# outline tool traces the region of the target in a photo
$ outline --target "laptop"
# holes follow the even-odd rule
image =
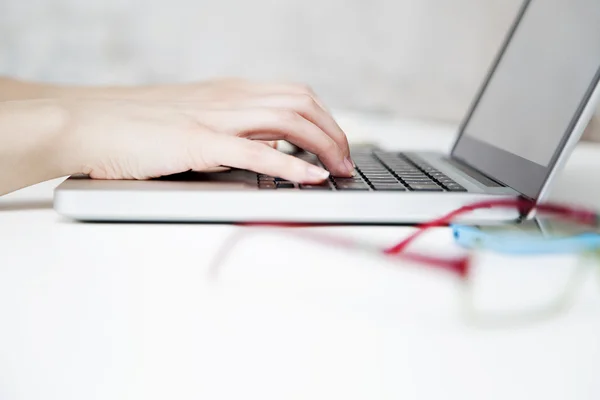
[[[524,198],[539,201],[546,199],[554,178],[561,169],[595,111],[600,95],[600,3],[596,0],[530,0],[523,3],[489,71],[461,123],[456,140],[449,155],[430,151],[406,152],[369,146],[350,147],[358,174],[353,178],[332,178],[320,185],[302,185],[244,170],[234,170],[216,173],[184,173],[146,181],[120,180],[95,180],[82,176],[72,176],[56,188],[55,211],[69,218],[88,221],[179,221],[202,222],[275,222],[377,224],[418,223],[434,218],[475,201]],[[518,211],[489,209],[473,214],[472,219],[478,221],[503,221],[519,219]],[[315,155],[303,152],[296,155],[321,166]]]

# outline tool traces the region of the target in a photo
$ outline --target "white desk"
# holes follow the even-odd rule
[[[245,239],[226,262],[218,285],[207,279],[208,263],[227,236],[238,228],[227,226],[156,224],[80,224],[60,219],[51,209],[53,181],[0,198],[0,400],[43,399],[289,399],[568,399],[600,399],[600,293],[586,293],[566,315],[543,322],[512,329],[490,330],[471,327],[458,316],[456,283],[446,275],[396,267],[389,262],[266,233]],[[352,139],[379,138],[388,146],[447,149],[452,140],[452,127],[384,121],[341,115],[340,120]],[[578,148],[555,190],[557,200],[582,200],[591,205],[600,205],[600,145],[584,144]],[[408,228],[327,228],[387,246],[407,234]],[[424,238],[423,245],[449,249],[452,241],[445,229]]]

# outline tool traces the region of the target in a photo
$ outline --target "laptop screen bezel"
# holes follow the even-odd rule
[[[532,0],[526,0],[521,7],[514,22],[509,31],[484,81],[460,126],[457,138],[451,152],[451,157],[480,171],[495,180],[517,191],[526,197],[534,200],[538,198],[560,155],[568,141],[591,98],[594,91],[600,82],[600,65],[580,104],[568,126],[548,165],[544,166],[464,134],[467,127],[501,61],[525,15]]]

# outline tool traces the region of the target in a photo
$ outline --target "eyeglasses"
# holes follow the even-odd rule
[[[249,235],[265,231],[256,228],[266,229],[270,233],[283,233],[303,240],[316,241],[323,245],[387,257],[399,262],[401,266],[422,266],[452,274],[457,278],[463,288],[461,301],[463,313],[469,323],[484,327],[511,326],[547,318],[559,314],[568,308],[585,279],[590,265],[596,265],[600,259],[600,250],[590,249],[574,258],[572,254],[560,260],[555,254],[551,258],[540,256],[516,257],[512,255],[493,254],[480,247],[471,249],[461,256],[442,256],[413,251],[408,248],[413,242],[432,228],[447,226],[459,217],[474,211],[487,208],[504,208],[517,209],[522,216],[535,212],[539,216],[546,215],[555,219],[567,221],[594,229],[598,228],[599,220],[598,214],[591,210],[551,203],[541,204],[526,200],[498,200],[471,204],[456,210],[442,217],[418,226],[415,232],[395,245],[385,249],[363,241],[318,232],[287,228],[316,227],[324,224],[286,223],[248,223],[240,225],[255,228],[237,231],[221,248],[210,269],[212,278],[217,280],[219,271],[228,255],[241,240]],[[503,259],[504,267],[498,267],[499,260],[490,260],[495,257]],[[491,282],[489,277],[495,277]]]

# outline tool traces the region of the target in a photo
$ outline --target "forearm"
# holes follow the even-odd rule
[[[14,79],[4,77],[0,77],[0,102],[8,101],[37,99],[50,98],[55,97],[55,93],[58,88],[54,85],[30,82]]]
[[[118,98],[121,99],[138,99],[154,93],[159,88],[150,86],[146,87],[128,86],[89,86],[67,85],[60,85],[14,79],[0,76],[0,102],[42,99],[66,99],[83,98],[106,99]]]
[[[77,171],[71,171],[61,152],[67,118],[64,110],[59,104],[52,100],[30,100],[28,101],[10,101],[0,102],[0,195],[43,181],[71,174]]]

